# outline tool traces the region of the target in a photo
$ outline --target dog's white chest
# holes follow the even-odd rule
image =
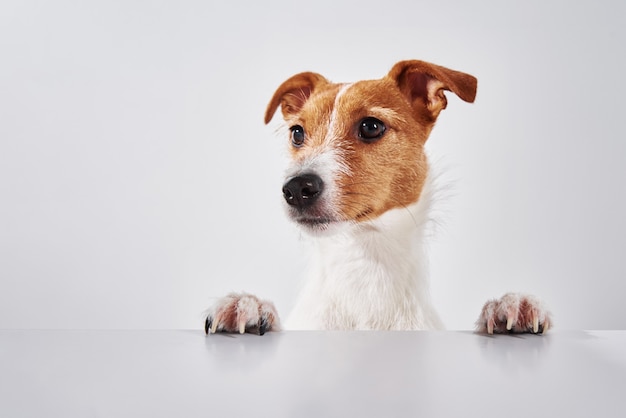
[[[415,223],[414,211],[399,210],[400,219],[410,218],[408,225],[398,221],[397,214],[393,214],[373,224],[329,237],[317,238],[315,250],[308,279],[286,324],[287,329],[442,329],[441,321],[430,303],[428,292],[427,268],[421,249],[421,236],[415,228],[420,225]]]

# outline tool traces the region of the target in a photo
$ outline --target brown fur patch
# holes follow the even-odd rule
[[[345,163],[349,168],[349,176],[342,176],[338,181],[342,194],[340,203],[341,211],[347,219],[361,220],[372,219],[391,209],[408,205],[417,201],[427,175],[427,164],[423,146],[430,131],[410,117],[401,116],[411,112],[411,108],[389,80],[359,82],[353,85],[341,98],[336,109],[337,117],[341,119],[343,131],[337,133],[344,142],[351,145],[342,147],[342,155]],[[385,134],[378,140],[372,143],[365,143],[358,138],[358,124],[366,117],[374,117],[382,121],[386,127]],[[388,109],[393,112],[384,112],[379,109]]]

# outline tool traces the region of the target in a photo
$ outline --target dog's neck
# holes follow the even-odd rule
[[[427,262],[423,245],[424,235],[428,230],[432,185],[428,181],[417,203],[406,207],[394,209],[374,220],[350,225],[330,236],[316,237],[311,273],[307,283],[288,323],[288,327],[321,329],[429,329],[442,327],[439,318],[431,305],[428,288]]]
[[[427,228],[428,212],[422,199],[416,203],[406,207],[393,209],[376,219],[355,224],[346,225],[340,230],[329,236],[316,237],[314,241],[316,250],[320,258],[315,261],[322,265],[349,265],[353,263],[366,265],[375,264],[382,269],[393,269],[396,273],[399,266],[407,264],[417,267],[424,264],[423,249],[423,237]]]

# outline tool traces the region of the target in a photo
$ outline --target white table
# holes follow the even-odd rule
[[[2,330],[0,334],[0,417],[12,418],[27,417],[328,417],[626,417],[626,331],[556,331],[544,336],[487,336],[466,332],[297,332],[269,333],[262,337],[254,335],[205,335],[201,330],[187,331],[40,331]]]

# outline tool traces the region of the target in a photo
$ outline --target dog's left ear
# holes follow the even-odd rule
[[[408,99],[415,111],[420,115],[434,122],[439,114],[447,106],[447,101],[444,90],[452,91],[464,101],[472,103],[475,99],[477,86],[477,79],[471,75],[422,61],[415,60],[397,62],[386,76],[396,82],[400,90]]]
[[[305,72],[294,75],[281,84],[276,91],[267,107],[264,120],[266,124],[270,122],[280,104],[282,113],[285,118],[292,114],[299,112],[315,89],[319,86],[328,82],[324,77],[319,74],[311,72]]]

